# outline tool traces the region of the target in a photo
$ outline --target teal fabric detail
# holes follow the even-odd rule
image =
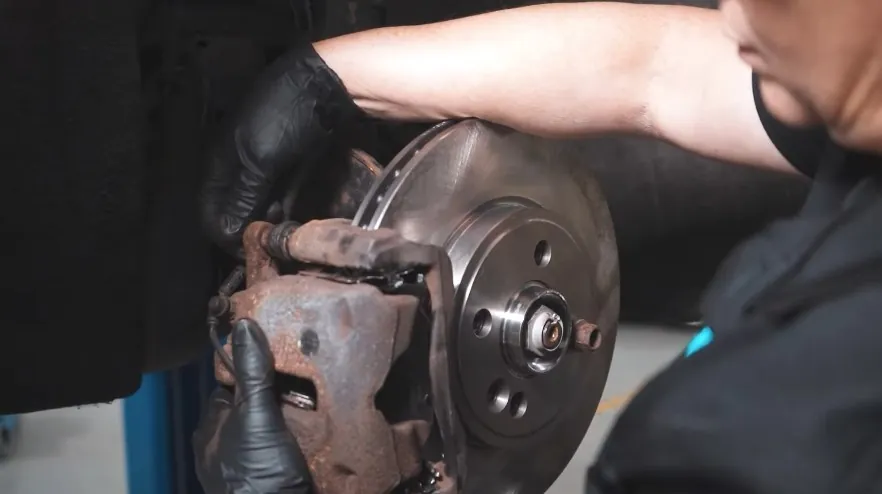
[[[683,356],[688,358],[708,345],[714,340],[714,331],[708,326],[706,326],[697,333],[687,345]]]

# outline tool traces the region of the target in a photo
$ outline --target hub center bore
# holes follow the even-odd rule
[[[570,338],[570,328],[571,320],[568,307],[563,295],[540,282],[530,281],[509,302],[502,335],[507,361],[514,373],[526,378],[549,372],[559,364],[566,353],[566,348]]]
[[[560,320],[548,321],[544,324],[542,341],[545,349],[549,351],[555,350],[559,347],[562,336],[563,329]]]
[[[563,324],[560,317],[550,309],[542,305],[527,323],[527,348],[536,354],[542,356],[549,352],[553,352],[559,348],[563,337]]]

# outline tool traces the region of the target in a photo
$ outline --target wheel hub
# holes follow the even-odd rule
[[[452,376],[449,385],[456,400],[460,418],[470,438],[466,459],[468,470],[464,492],[478,494],[545,492],[575,453],[599,403],[611,361],[618,315],[618,262],[611,220],[603,195],[584,165],[556,155],[547,141],[475,120],[441,125],[423,134],[394,159],[363,202],[353,222],[367,228],[392,227],[409,240],[443,246],[452,260],[456,322],[449,337]],[[599,327],[604,344],[590,352],[575,349],[573,327],[577,319],[587,320]]]

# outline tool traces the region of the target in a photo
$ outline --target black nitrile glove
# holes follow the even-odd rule
[[[241,237],[247,224],[265,215],[275,185],[295,169],[322,155],[334,136],[351,128],[362,114],[335,73],[325,64],[310,43],[304,42],[283,55],[259,76],[240,108],[225,125],[224,129],[209,154],[208,175],[202,194],[203,221],[210,237],[228,253],[241,256]]]
[[[287,430],[273,386],[274,362],[265,334],[253,320],[239,320],[232,331],[233,361],[237,383],[234,394],[223,388],[217,389],[210,399],[209,408],[193,437],[197,475],[206,494],[310,494],[312,490],[308,468],[302,453],[293,435]]]

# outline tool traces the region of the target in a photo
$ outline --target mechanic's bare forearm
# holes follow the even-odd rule
[[[794,172],[770,141],[759,120],[753,98],[750,68],[739,58],[735,44],[723,34],[719,11],[686,6],[591,2],[534,5],[429,25],[378,29],[327,40],[315,46],[332,69],[338,73],[359,106],[372,116],[389,119],[431,121],[452,118],[477,117],[534,134],[556,137],[575,137],[606,133],[629,133],[656,137],[707,157]]]
[[[652,32],[665,29],[655,16],[666,7],[608,3],[541,4],[428,25],[377,29],[323,41],[315,45],[319,53],[342,80],[359,105],[372,116],[398,120],[437,120],[451,118],[478,117],[541,135],[570,136],[609,131],[639,132],[648,130],[645,102],[654,41],[660,36]]]

